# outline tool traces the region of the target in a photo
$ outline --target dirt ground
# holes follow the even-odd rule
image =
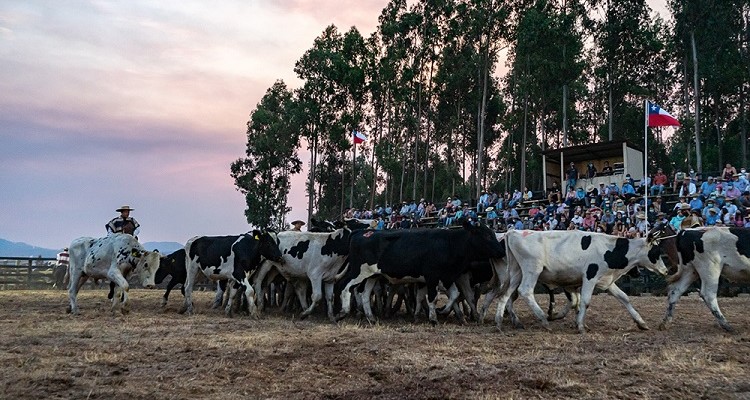
[[[470,398],[474,399],[579,398],[618,398],[627,399],[750,398],[750,298],[721,298],[720,305],[737,333],[724,333],[699,297],[684,297],[678,305],[671,330],[657,331],[666,303],[665,297],[635,297],[632,302],[653,330],[639,331],[623,307],[613,298],[605,294],[594,297],[586,321],[592,332],[580,336],[574,328],[572,316],[551,323],[552,332],[543,331],[524,303],[516,307],[527,329],[514,331],[506,322],[504,333],[496,331],[493,324],[459,326],[452,317],[432,328],[425,320],[415,324],[405,316],[371,326],[353,316],[334,326],[321,315],[302,321],[273,310],[257,321],[244,316],[229,319],[209,306],[213,293],[196,292],[196,316],[177,315],[181,297],[176,290],[166,310],[159,307],[162,291],[131,290],[132,312],[126,316],[111,314],[104,290],[87,290],[80,295],[81,316],[66,315],[67,295],[61,291],[0,291],[1,399],[226,399],[255,398],[308,399],[328,398],[341,399]]]

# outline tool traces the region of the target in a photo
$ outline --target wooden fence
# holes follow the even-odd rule
[[[0,290],[19,289],[47,289],[52,288],[55,282],[54,274],[55,262],[55,258],[31,257],[0,257]]]

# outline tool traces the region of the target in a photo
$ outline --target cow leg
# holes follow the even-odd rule
[[[257,311],[256,302],[257,302],[256,295],[255,291],[253,287],[250,283],[250,274],[246,272],[244,279],[242,283],[244,287],[244,295],[247,301],[248,309],[249,316],[259,320],[259,316],[260,317]]]
[[[638,326],[642,330],[649,330],[649,328],[645,322],[629,301],[629,297],[614,283],[606,290],[621,302],[626,308]]]
[[[225,299],[224,298],[226,289],[228,284],[228,280],[219,280],[216,284],[216,291],[215,295],[214,300],[211,307],[212,309],[216,309],[227,305],[224,303]],[[227,303],[232,304],[229,302],[229,298],[226,299]],[[233,298],[230,293],[230,297]]]
[[[293,283],[287,280],[284,289],[283,299],[282,300],[281,307],[284,312],[290,312],[292,307],[291,305],[292,301],[296,298],[295,289]]]
[[[673,319],[674,310],[678,301],[684,293],[695,280],[697,277],[692,266],[682,266],[678,272],[679,276],[669,285],[668,300],[668,305],[665,317],[664,318],[659,327],[660,330],[666,330]]]
[[[372,294],[374,288],[378,282],[378,280],[375,276],[365,281],[363,292],[360,294],[361,304],[366,318],[370,324],[375,324],[377,321],[372,311],[371,300]]]
[[[186,278],[184,286],[184,303],[182,307],[179,312],[181,314],[185,313],[189,315],[193,315],[194,311],[192,299],[192,294],[196,276],[198,269],[193,263],[189,263],[186,267]]]
[[[717,297],[721,267],[720,260],[713,260],[713,261],[704,266],[706,273],[701,274],[701,288],[700,295],[722,328],[728,332],[732,332],[733,328],[729,324],[719,308]]]
[[[554,311],[555,299],[553,289],[550,288],[546,285],[542,284],[543,287],[547,290],[549,298],[548,310],[547,311],[548,320],[551,320]]]
[[[225,312],[226,316],[230,318],[233,317],[233,304],[238,291],[241,287],[241,284],[234,280],[230,282],[229,281],[227,287],[229,295],[225,308]]]
[[[596,280],[584,279],[583,282],[580,293],[580,300],[578,308],[578,313],[576,322],[579,333],[584,334],[586,330],[584,321],[586,312],[591,300],[596,283]]]
[[[309,306],[308,307],[307,294],[308,284],[306,280],[300,280],[296,279],[291,282],[300,304],[303,310],[307,310]]]
[[[324,284],[326,304],[327,306],[327,313],[329,318],[331,322],[335,322],[334,305],[334,288],[335,282],[325,282]]]
[[[436,305],[437,295],[438,293],[437,288],[438,282],[428,280],[426,284],[427,290],[427,301],[429,312],[429,320],[432,326],[436,326],[438,322],[437,320]]]
[[[423,284],[417,284],[413,289],[415,296],[413,315],[414,315],[414,323],[418,322],[422,309],[422,301],[426,298],[427,294],[427,287]]]
[[[323,296],[322,291],[323,282],[320,276],[314,277],[309,277],[312,288],[312,297],[310,306],[305,309],[300,315],[300,319],[304,319],[311,314],[321,301]]]
[[[80,281],[83,279],[81,270],[78,268],[73,268],[70,274],[68,283],[69,305],[66,311],[74,315],[79,315],[80,311],[77,305],[77,296],[80,289],[83,283]]]
[[[268,273],[274,268],[269,262],[264,262],[257,272],[253,278],[253,284],[257,299],[257,307],[259,311],[263,311],[265,305],[264,282]],[[269,275],[269,280],[272,279]]]
[[[177,279],[171,279],[167,286],[165,293],[162,300],[161,307],[165,307],[167,304],[169,295],[172,289],[178,284],[176,280]],[[183,286],[183,293],[184,291],[184,284]]]
[[[560,311],[548,317],[548,320],[551,321],[565,318],[575,303],[576,306],[580,300],[577,294],[572,294],[566,290],[564,291],[567,301],[565,307]],[[552,296],[552,292],[550,292],[550,296]],[[550,311],[553,309],[550,307]],[[574,299],[573,295],[575,297],[575,301]]]
[[[509,301],[518,288],[521,282],[522,276],[520,269],[510,271],[509,276],[509,284],[507,288],[503,293],[498,300],[495,318],[496,329],[501,332],[501,325],[504,312]]]
[[[547,318],[547,314],[541,309],[536,300],[534,295],[534,291],[538,278],[539,273],[534,269],[528,268],[529,273],[524,275],[521,280],[520,286],[518,288],[518,293],[520,297],[524,298],[534,314],[546,330],[550,330]]]
[[[129,303],[129,295],[128,297],[129,285],[127,279],[121,274],[119,268],[111,268],[107,275],[108,279],[113,283],[115,283],[117,287],[115,295],[112,300],[112,310],[114,313],[119,302],[120,310],[124,315],[130,312]]]
[[[475,294],[470,282],[470,278],[469,274],[462,274],[456,282],[456,286],[463,295],[470,309],[471,313],[471,318],[475,321],[479,321],[480,317],[476,305],[475,298]]]

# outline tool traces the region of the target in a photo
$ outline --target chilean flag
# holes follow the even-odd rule
[[[648,127],[673,126],[680,126],[679,121],[667,112],[658,106],[654,104],[647,100],[648,114]]]
[[[367,136],[363,133],[355,130],[356,131],[353,131],[353,139],[355,144],[360,144],[366,141],[367,140]]]

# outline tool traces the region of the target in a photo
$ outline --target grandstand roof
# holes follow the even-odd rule
[[[577,162],[593,160],[598,160],[616,157],[622,157],[623,153],[623,143],[627,143],[627,147],[643,152],[642,148],[638,147],[628,140],[615,140],[606,142],[592,143],[581,145],[547,150],[542,153],[546,158],[560,162],[560,154],[562,153],[565,162]]]

